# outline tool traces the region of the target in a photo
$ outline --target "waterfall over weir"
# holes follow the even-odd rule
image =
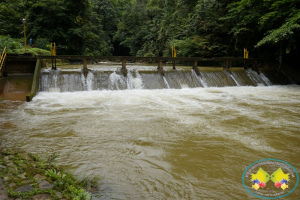
[[[53,92],[70,92],[81,91],[104,90],[115,90],[138,89],[179,89],[186,88],[209,87],[242,86],[259,86],[280,85],[293,84],[293,81],[283,73],[278,74],[276,70],[270,69],[262,69],[260,75],[250,69],[236,68],[231,69],[231,73],[225,71],[221,68],[200,68],[200,75],[197,75],[193,69],[185,70],[165,70],[165,76],[163,76],[156,71],[151,70],[147,71],[146,70],[128,69],[128,73],[126,77],[118,70],[114,71],[108,71],[92,68],[86,77],[83,74],[81,69],[71,70],[60,69],[56,70],[43,70],[41,78],[40,91]]]

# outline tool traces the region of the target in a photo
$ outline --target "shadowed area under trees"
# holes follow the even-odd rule
[[[121,55],[144,56],[171,56],[171,46],[175,45],[178,50],[177,55],[188,57],[225,57],[229,56],[242,57],[244,47],[250,52],[250,57],[262,57],[275,58],[279,61],[283,59],[291,64],[299,54],[300,22],[300,2],[296,0],[275,0],[271,1],[245,0],[79,0],[2,0],[0,6],[0,32],[1,38],[9,36],[17,41],[22,41],[23,28],[21,20],[24,16],[27,21],[27,39],[32,38],[36,47],[48,50],[50,42],[55,42],[58,48],[56,53],[75,55]],[[3,48],[5,42],[1,42],[0,47]]]

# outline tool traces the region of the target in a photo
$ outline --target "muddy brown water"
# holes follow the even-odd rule
[[[101,177],[100,186],[101,199],[258,199],[245,190],[242,183],[242,175],[245,168],[255,161],[268,158],[280,159],[290,163],[299,173],[300,167],[299,157],[300,149],[300,86],[274,86],[170,89],[150,90],[111,90],[76,92],[41,92],[30,103],[15,101],[0,101],[0,145],[7,147],[21,147],[28,151],[40,154],[58,152],[59,156],[59,164],[73,171],[80,176]],[[295,191],[283,199],[298,199],[300,192],[299,186]]]

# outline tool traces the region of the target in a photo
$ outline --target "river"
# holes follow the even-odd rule
[[[100,196],[93,198],[104,199],[258,199],[244,189],[242,182],[242,174],[246,167],[257,160],[271,158],[283,160],[294,166],[299,173],[300,169],[299,155],[300,151],[300,87],[295,85],[287,86],[263,86],[217,87],[149,90],[145,89],[85,91],[79,92],[41,92],[29,103],[14,101],[0,101],[0,146],[11,147],[21,147],[27,151],[40,154],[58,152],[59,156],[58,163],[80,176],[101,177],[100,186]],[[298,188],[285,199],[297,199],[300,195]]]

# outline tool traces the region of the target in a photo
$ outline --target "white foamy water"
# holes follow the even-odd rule
[[[208,86],[202,78],[203,77],[198,76],[195,71],[195,70],[192,69],[191,72],[192,70],[192,74],[195,75],[193,76],[197,78],[204,88],[207,88]]]
[[[170,89],[170,87],[165,77],[163,75],[162,77],[166,87],[169,89]]]
[[[127,75],[127,88],[130,89],[144,89],[143,80],[142,82],[141,76],[138,71],[134,71],[135,73],[135,78],[132,74],[130,70]]]
[[[270,86],[268,87],[237,87],[148,90],[130,90],[70,92],[59,93],[49,92],[41,92],[29,103],[25,103],[12,107],[6,102],[0,102],[0,142],[1,146],[21,147],[31,152],[46,153],[57,151],[60,156],[59,163],[64,166],[73,170],[79,175],[92,176],[98,176],[102,178],[100,188],[102,196],[98,199],[221,199],[256,199],[244,189],[241,181],[243,170],[250,164],[260,159],[271,158],[283,160],[293,165],[299,172],[300,168],[299,158],[300,148],[300,86]],[[116,83],[114,87],[118,86],[117,82],[122,81],[117,74],[110,74],[111,81]],[[299,196],[300,192],[296,189],[288,198],[295,199]]]

